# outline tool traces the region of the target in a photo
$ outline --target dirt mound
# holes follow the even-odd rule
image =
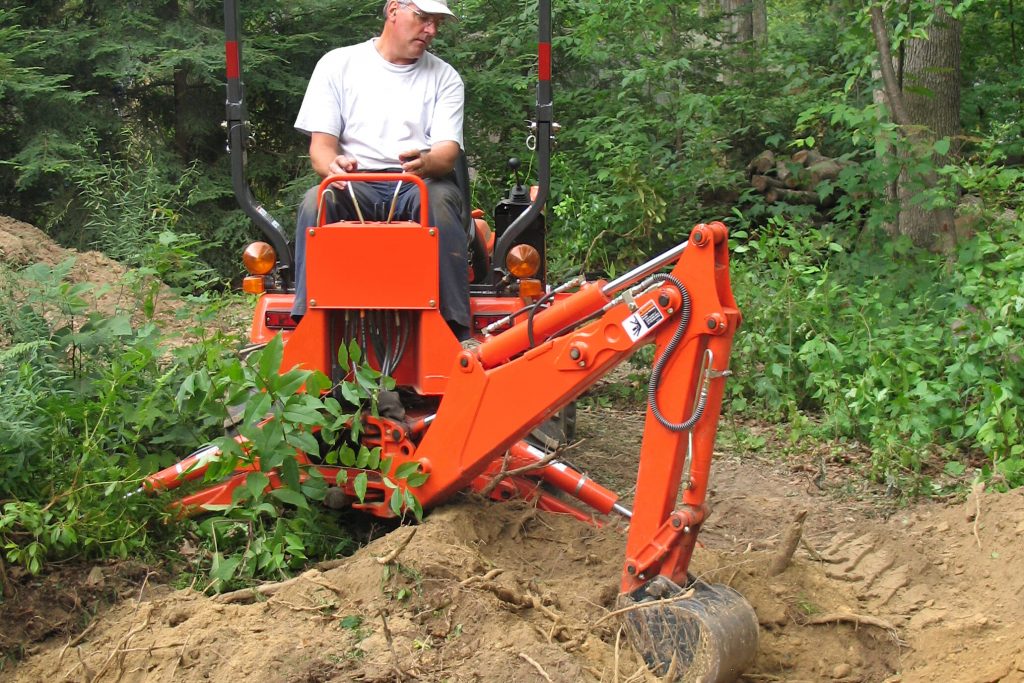
[[[172,290],[152,277],[129,268],[96,251],[81,252],[60,246],[37,227],[0,215],[0,279],[1,291],[11,291],[16,298],[22,297],[40,285],[26,278],[22,270],[36,264],[55,268],[71,258],[73,262],[64,282],[90,285],[80,294],[89,310],[108,315],[128,315],[136,326],[152,321],[176,343],[184,343],[196,336],[193,329],[197,305],[190,304],[176,296]],[[243,306],[223,310],[209,325],[214,325],[226,333],[244,333],[252,313]],[[56,306],[44,313],[51,319],[64,314]],[[0,349],[8,344],[0,331]]]
[[[124,288],[126,274],[130,271],[124,266],[96,251],[81,252],[61,247],[42,231],[34,226],[0,215],[0,264],[11,270],[16,271],[31,265],[38,264],[55,267],[69,258],[74,258],[74,264],[69,275],[69,280],[74,283],[87,283],[92,285],[95,309],[107,313],[113,313],[123,309],[130,300]]]
[[[261,601],[242,604],[154,586],[113,608],[73,643],[66,637],[48,643],[14,670],[12,680],[200,681],[239,677],[254,681],[391,681],[397,677],[433,681],[572,681],[653,680],[621,637],[615,619],[601,620],[613,608],[624,545],[624,525],[615,522],[597,528],[514,504],[497,505],[466,497],[431,513],[392,564],[377,561],[402,544],[414,529],[405,526],[373,542],[332,569],[308,572]],[[1016,570],[1024,554],[1018,538],[1024,530],[1024,493],[981,494],[965,503],[920,505],[883,517],[877,505],[838,499],[819,492],[804,474],[781,471],[725,455],[718,461],[713,507],[692,569],[704,578],[733,585],[753,603],[761,626],[759,653],[746,681],[1024,681],[1024,650],[1020,638],[1024,577]],[[625,476],[638,419],[634,414],[606,410],[581,414],[584,443],[575,463],[613,480]],[[783,573],[769,578],[767,570],[796,511],[807,509],[803,544]]]

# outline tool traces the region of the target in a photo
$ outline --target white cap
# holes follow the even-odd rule
[[[408,0],[422,11],[428,14],[449,16],[456,20],[459,18],[449,9],[447,0]]]

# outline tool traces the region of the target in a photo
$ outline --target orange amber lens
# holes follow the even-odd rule
[[[259,275],[253,275],[243,278],[242,288],[244,292],[254,294],[262,294],[265,290],[265,284],[263,276]]]
[[[273,268],[276,262],[276,254],[273,248],[267,242],[255,242],[248,245],[243,254],[243,263],[247,271],[254,275],[264,275],[270,272]]]
[[[532,246],[525,244],[519,244],[512,248],[509,252],[506,258],[506,265],[510,273],[519,278],[525,278],[530,277],[537,273],[540,265],[540,257],[538,251]]]

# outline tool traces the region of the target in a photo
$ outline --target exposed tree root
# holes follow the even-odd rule
[[[377,557],[375,559],[378,564],[385,565],[394,562],[416,534],[418,527],[414,526],[404,540],[399,543],[398,546],[383,556]]]
[[[539,663],[524,653],[520,652],[519,657],[523,659],[534,667],[541,675],[546,680],[550,683],[554,683],[551,678]]]
[[[771,577],[781,574],[789,565],[796,550],[799,545],[802,534],[803,525],[808,513],[806,509],[798,511],[787,530],[782,542],[777,551],[774,555],[767,571],[767,575]]]
[[[320,575],[320,571],[314,568],[298,576],[279,582],[266,584],[222,594],[214,597],[212,601],[223,604],[250,603],[262,598],[270,597],[286,587],[307,579],[311,579]]]
[[[879,628],[895,633],[897,631],[896,626],[885,620],[867,615],[839,612],[832,612],[813,616],[802,623],[805,625],[823,625],[835,623],[848,623],[860,625],[867,625]]]

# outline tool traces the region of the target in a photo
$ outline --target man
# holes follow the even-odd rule
[[[364,43],[333,50],[320,59],[312,75],[294,127],[310,136],[309,154],[313,169],[321,176],[362,171],[402,171],[423,177],[427,185],[430,223],[440,230],[440,311],[460,341],[469,337],[467,245],[461,195],[450,175],[461,152],[464,93],[463,81],[451,66],[427,51],[444,20],[454,17],[445,0],[386,0],[381,36]],[[338,182],[327,196],[324,210],[327,223],[342,220],[387,220],[393,218],[418,220],[420,203],[418,186],[403,182],[396,195],[396,183]],[[297,317],[306,313],[305,242],[307,227],[317,224],[316,186],[307,192],[298,213],[296,239],[296,294],[292,314]],[[381,256],[352,254],[349,258],[375,258]]]

